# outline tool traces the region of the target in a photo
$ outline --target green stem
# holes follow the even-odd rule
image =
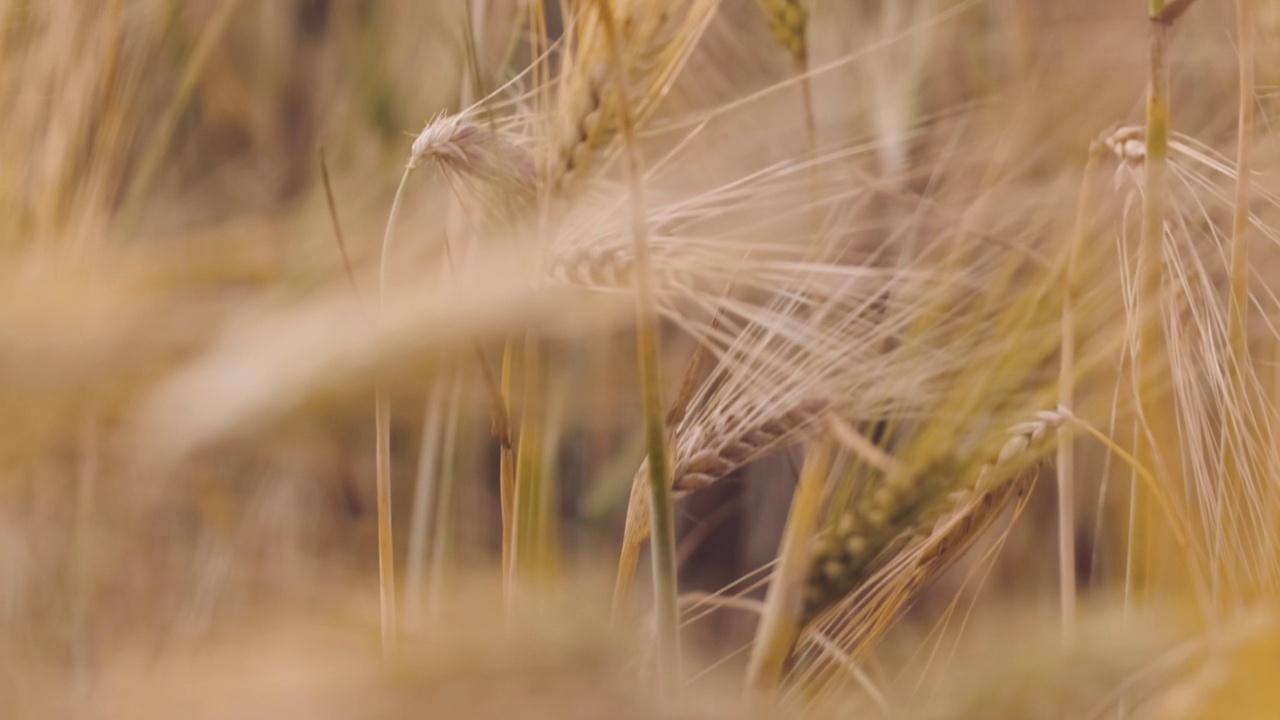
[[[618,104],[620,129],[625,150],[624,156],[630,189],[632,232],[634,244],[636,279],[637,347],[641,378],[650,487],[651,539],[655,600],[660,658],[660,690],[667,691],[679,675],[680,658],[679,647],[677,568],[673,504],[659,361],[659,339],[652,285],[647,232],[647,213],[642,183],[642,161],[634,133],[634,118],[628,97],[618,35],[608,1],[594,0],[607,38],[615,97]]]
[[[510,586],[513,592],[520,580],[542,574],[537,560],[542,553],[546,520],[543,515],[541,498],[544,492],[541,474],[543,447],[543,422],[544,418],[542,376],[539,345],[533,337],[526,337],[524,348],[522,399],[522,416],[516,457],[511,560],[513,565],[509,572]]]
[[[1172,417],[1161,386],[1163,360],[1167,355],[1162,324],[1162,284],[1163,242],[1168,189],[1169,77],[1167,58],[1168,24],[1161,19],[1166,0],[1149,0],[1149,58],[1147,96],[1145,179],[1139,261],[1137,320],[1140,324],[1139,345],[1135,361],[1135,380],[1138,408],[1146,434],[1137,440],[1139,463],[1163,477],[1177,445],[1171,441],[1176,431],[1169,426]],[[1135,589],[1140,590],[1146,585],[1151,568],[1148,554],[1152,548],[1150,507],[1142,496],[1135,494],[1134,531],[1135,546],[1131,551]]]

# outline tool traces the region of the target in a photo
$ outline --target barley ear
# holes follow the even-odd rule
[[[858,589],[869,576],[891,559],[893,551],[905,552],[915,545],[923,528],[938,516],[928,512],[930,490],[939,480],[925,477],[954,471],[950,463],[941,463],[922,471],[899,467],[885,476],[882,482],[841,515],[816,544],[805,591],[805,620],[811,620]],[[1034,414],[1032,420],[1013,425],[997,454],[950,499],[952,516],[982,512],[982,521],[975,517],[949,529],[945,544],[949,549],[966,545],[1015,495],[1007,491],[1007,478],[1026,462],[1044,453],[1056,430],[1070,419],[1061,411],[1041,411]],[[924,576],[932,577],[945,568],[957,553],[948,552],[946,558],[934,558],[921,569]]]

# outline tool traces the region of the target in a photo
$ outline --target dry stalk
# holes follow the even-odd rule
[[[1168,354],[1167,340],[1162,326],[1164,237],[1168,201],[1169,99],[1168,32],[1172,20],[1164,18],[1179,2],[1167,4],[1164,0],[1149,0],[1149,45],[1145,144],[1143,162],[1143,202],[1136,304],[1139,342],[1134,382],[1138,411],[1147,435],[1138,439],[1138,463],[1164,476],[1171,471],[1170,462],[1177,462],[1177,430],[1172,424],[1177,410],[1160,389],[1162,374],[1160,368]],[[1142,589],[1147,583],[1151,564],[1148,555],[1153,539],[1150,507],[1135,486],[1130,566],[1134,589]]]
[[[410,174],[427,161],[433,161],[447,177],[456,177],[475,184],[483,190],[496,192],[498,198],[514,197],[516,203],[522,204],[532,197],[533,164],[529,156],[513,138],[499,133],[474,121],[468,111],[449,117],[441,117],[427,124],[412,144],[411,153],[393,201],[384,235],[380,258],[378,322],[382,322],[389,283],[394,232]],[[376,424],[375,451],[379,541],[380,589],[384,652],[390,652],[396,633],[396,588],[393,549],[390,462],[390,399],[380,379],[375,400]],[[501,394],[480,350],[475,347],[482,373],[488,383],[494,408],[494,430],[504,451],[509,447],[510,420],[506,402]]]
[[[378,537],[380,619],[383,655],[388,658],[394,649],[397,635],[396,583],[392,523],[392,511],[390,467],[390,402],[384,387],[380,382],[375,394],[376,466],[376,497]]]
[[[397,635],[397,608],[392,513],[390,448],[390,432],[391,412],[390,401],[383,378],[375,379],[375,473],[378,541],[380,617],[383,656],[388,658],[393,651]],[[379,274],[379,295],[377,323],[384,323],[392,241],[411,167],[406,168],[393,200],[382,244]]]
[[[1248,275],[1248,238],[1251,186],[1251,151],[1254,128],[1254,46],[1255,26],[1253,0],[1236,0],[1236,7],[1239,62],[1239,100],[1238,113],[1235,203],[1232,229],[1230,326],[1229,335],[1233,356],[1243,363],[1245,356],[1245,341],[1249,298]]]
[[[423,426],[420,441],[406,562],[406,603],[409,608],[409,623],[421,626],[420,610],[426,595],[426,571],[433,500],[438,492],[442,438],[444,434],[445,408],[444,386],[436,382],[431,388],[424,404]],[[453,382],[460,380],[455,373]]]

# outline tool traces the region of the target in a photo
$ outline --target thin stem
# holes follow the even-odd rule
[[[539,345],[533,337],[526,337],[524,348],[522,399],[522,419],[516,456],[512,536],[508,582],[512,595],[520,579],[540,574],[539,559],[545,542],[544,531],[548,524],[542,512],[543,479],[541,475],[543,449],[543,423],[544,417],[542,377]]]
[[[394,230],[398,220],[404,194],[412,168],[406,166],[392,203],[380,251],[379,280],[379,321],[385,309],[386,295],[388,287],[391,252]]]
[[[426,584],[426,571],[431,519],[434,514],[432,507],[439,483],[441,439],[444,431],[445,387],[443,382],[433,382],[424,403],[424,412],[417,471],[411,516],[406,567],[406,603],[411,618],[419,618],[424,604]]]
[[[1249,295],[1248,282],[1248,243],[1252,136],[1254,131],[1254,15],[1253,0],[1236,0],[1236,5],[1239,63],[1239,94],[1235,202],[1233,221],[1231,268],[1230,340],[1234,363],[1230,365],[1237,368],[1244,358]]]
[[[390,484],[390,449],[389,444],[390,402],[385,388],[380,381],[375,392],[376,464],[376,483],[381,637],[384,657],[390,656],[395,644],[396,630],[396,590],[393,545],[391,489]]]
[[[810,562],[810,547],[820,513],[826,480],[831,467],[832,439],[825,435],[810,445],[793,499],[779,553],[779,561],[769,586],[748,665],[747,685],[755,690],[769,691],[776,688],[781,679],[783,669],[798,636],[800,615],[803,607],[803,593]]]
[[[1144,431],[1137,439],[1139,464],[1161,473],[1169,457],[1164,454],[1177,446],[1167,440],[1170,436],[1169,419],[1162,401],[1160,362],[1166,353],[1162,322],[1162,284],[1163,242],[1168,188],[1169,78],[1167,59],[1168,24],[1160,19],[1165,9],[1165,0],[1149,0],[1149,59],[1147,92],[1145,178],[1137,290],[1137,320],[1140,324],[1139,345],[1135,360],[1137,403]],[[1134,497],[1135,506],[1134,557],[1144,558],[1150,545],[1150,513],[1139,494]],[[1144,561],[1134,566],[1134,582],[1141,586],[1146,584],[1150,563]]]
[[[1135,497],[1139,481],[1145,485],[1146,489],[1154,498],[1164,513],[1176,543],[1181,548],[1187,547],[1188,541],[1183,527],[1186,523],[1178,513],[1162,491],[1155,475],[1135,457],[1127,452],[1108,436],[1088,423],[1073,417],[1071,420],[1074,425],[1093,437],[1134,471],[1134,491]]]
[[[642,183],[642,161],[634,133],[634,118],[628,97],[618,35],[608,3],[604,0],[594,0],[605,32],[610,58],[615,97],[618,104],[620,129],[625,149],[625,163],[630,188],[632,235],[634,243],[636,279],[637,346],[641,377],[650,485],[651,541],[660,662],[660,690],[667,691],[680,673],[676,551],[673,507],[659,361],[659,342],[653,293],[646,223],[647,212]]]
[[[428,616],[434,618],[439,616],[443,600],[451,534],[449,519],[453,505],[453,493],[458,485],[458,471],[459,432],[463,382],[463,367],[459,365],[454,369],[452,386],[450,390],[444,434],[440,470],[439,492],[435,505],[436,520],[431,545],[430,574],[428,585],[427,604]]]
[[[512,585],[511,570],[513,566],[515,487],[516,483],[515,470],[516,459],[511,440],[511,431],[509,426],[506,433],[499,437],[500,462],[500,484],[499,489],[502,520],[502,556],[504,600],[509,608],[512,601]],[[512,375],[514,362],[515,342],[514,337],[508,337],[504,349],[501,373],[500,395],[506,408],[511,408],[512,390]]]
[[[383,380],[380,376],[376,381],[375,398],[375,452],[379,574],[380,620],[384,656],[389,656],[393,649],[397,631],[396,590],[393,541],[390,452],[390,402]],[[379,307],[378,322],[382,323],[385,312],[392,241],[404,193],[411,168],[406,167],[394,197],[382,243],[379,276]]]
[[[358,304],[363,312],[365,308],[355,277],[344,234],[341,227],[324,149],[322,147],[319,152],[319,164],[321,173],[322,183],[331,222],[347,279]]]
[[[1065,424],[1059,430],[1056,464],[1058,483],[1058,521],[1060,601],[1063,645],[1073,644],[1076,633],[1077,602],[1075,542],[1075,498],[1074,435]],[[1076,338],[1075,333],[1075,310],[1079,257],[1087,236],[1088,210],[1093,191],[1092,182],[1096,166],[1104,149],[1101,143],[1095,142],[1091,146],[1082,181],[1073,234],[1066,264],[1062,315],[1058,406],[1074,411]]]

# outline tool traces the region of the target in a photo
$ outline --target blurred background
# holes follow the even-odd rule
[[[547,631],[526,647],[485,635],[495,602],[499,538],[498,462],[483,379],[470,358],[472,341],[496,366],[503,333],[521,321],[506,305],[485,316],[466,295],[373,357],[358,355],[361,304],[373,303],[382,227],[413,137],[430,118],[467,107],[471,32],[481,87],[493,89],[526,67],[530,47],[519,30],[524,3],[387,0],[0,0],[0,219],[0,715],[65,718],[81,697],[154,698],[154,706],[121,699],[118,716],[218,706],[239,691],[210,678],[269,675],[291,665],[315,672],[259,711],[392,716],[418,702],[447,713],[529,668],[491,658],[534,654],[579,680],[547,692],[547,714],[596,694],[609,709],[608,682],[584,672],[615,645]],[[929,184],[912,159],[946,157],[951,177],[998,183],[1006,206],[1047,213],[1024,224],[1049,230],[1070,214],[1089,142],[1109,127],[1142,121],[1146,58],[1144,2],[1112,0],[836,0],[814,3],[809,52],[813,81],[817,133],[824,144],[875,142],[874,168],[910,188]],[[580,603],[605,610],[631,479],[644,454],[633,330],[626,312],[582,322],[546,352],[544,468],[555,480],[556,574],[581,580]],[[793,77],[792,58],[775,46],[753,0],[727,0],[654,120],[656,125],[719,107],[719,118],[698,144],[708,163],[688,175],[725,176],[803,148],[792,88],[761,104],[733,104]],[[444,647],[503,648],[476,660],[478,686],[456,685],[452,663],[426,651],[415,671],[458,689],[459,701],[419,698],[355,660],[376,656],[378,555],[373,443],[375,374],[391,387],[393,496],[406,628],[424,628],[429,617],[471,618],[479,631]],[[802,457],[783,451],[678,505],[682,591],[714,592],[774,558]],[[1052,618],[1057,599],[1051,472],[1047,472],[983,583],[969,582],[969,560],[928,589],[903,631],[908,646],[953,603],[977,593]],[[1173,71],[1177,129],[1230,154],[1236,123],[1230,3],[1200,3],[1178,29]],[[399,227],[401,284],[430,288],[445,233],[459,212],[448,184],[429,172],[412,187]],[[1280,2],[1258,0],[1259,127],[1270,128],[1280,101]],[[688,628],[700,671],[750,640],[756,617],[728,607]],[[1102,489],[1095,483],[1082,490],[1077,574],[1086,598],[1096,574],[1120,572],[1095,547]],[[432,522],[414,518],[425,437],[449,427],[437,458],[450,480]],[[215,382],[198,372],[224,341],[246,333],[273,339],[221,366]],[[668,397],[674,394],[693,344],[669,327],[663,344]],[[207,670],[176,671],[168,658],[229,641]],[[1261,182],[1273,178],[1276,144],[1263,138],[1256,149]],[[348,705],[293,703],[337,684]],[[344,241],[338,243],[322,177],[323,156]],[[286,635],[279,657],[247,648],[275,644]],[[292,622],[306,625],[309,644],[295,642]],[[387,706],[357,703],[365,689]]]

